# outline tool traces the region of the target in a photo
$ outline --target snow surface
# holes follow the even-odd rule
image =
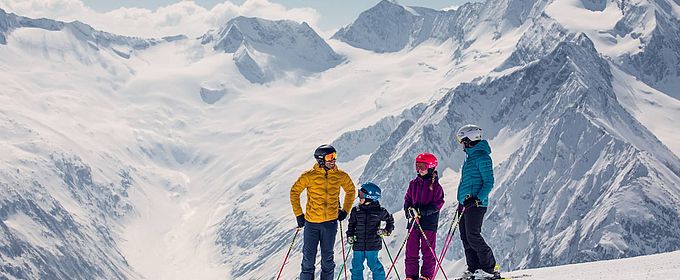
[[[619,101],[632,115],[654,133],[675,155],[680,157],[680,134],[677,133],[676,127],[678,124],[680,113],[680,100],[671,97],[643,83],[632,76],[624,72],[615,66],[612,66],[614,80],[613,85]]]
[[[614,29],[616,24],[623,18],[623,14],[616,1],[604,1],[606,4],[604,11],[591,10],[584,7],[581,0],[555,0],[546,9],[546,13],[568,29],[574,32],[583,32],[587,34],[595,44],[597,49],[606,56],[611,57],[617,57],[623,54],[639,51],[640,41],[630,36],[620,37],[610,33],[609,31]],[[640,21],[641,30],[634,30],[649,35],[654,26],[649,14],[646,14],[644,19]]]
[[[680,251],[630,258],[560,266],[542,268],[517,271],[501,274],[505,277],[511,277],[521,279],[580,280],[590,280],[594,279],[609,280],[667,279],[677,279],[680,271]]]

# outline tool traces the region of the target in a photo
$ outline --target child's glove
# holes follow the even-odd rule
[[[347,238],[347,242],[350,244],[354,244],[356,242],[357,238],[356,236],[348,236]]]
[[[389,236],[390,236],[391,233],[384,229],[379,229],[377,232],[378,235],[382,237]]]
[[[411,219],[412,218],[420,218],[420,213],[417,211],[418,210],[412,207],[409,207],[407,210],[407,218]]]

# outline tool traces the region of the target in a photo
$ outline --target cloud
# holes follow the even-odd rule
[[[453,6],[449,6],[442,9],[442,10],[447,11],[452,10],[456,10],[461,6],[455,5],[451,5]]]
[[[45,1],[33,0],[0,0],[0,8],[4,9],[9,12],[13,12],[28,17],[38,17],[66,19],[72,20],[85,13],[89,10],[80,0],[49,0]]]
[[[80,0],[0,0],[0,7],[9,12],[13,12],[19,15],[35,18],[44,17],[64,21],[70,21],[79,20],[92,26],[96,29],[122,35],[145,37],[159,37],[171,35],[183,34],[194,37],[202,34],[211,29],[216,29],[231,19],[237,16],[259,17],[272,20],[287,19],[306,23],[319,31],[317,23],[320,16],[316,10],[311,8],[287,8],[281,4],[273,3],[268,0],[246,0],[241,6],[228,1],[218,4],[211,9],[207,9],[191,1],[182,1],[153,10],[141,8],[121,8],[107,12],[98,12],[88,7]]]

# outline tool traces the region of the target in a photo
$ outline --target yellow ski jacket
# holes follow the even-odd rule
[[[294,214],[297,216],[303,214],[300,199],[301,194],[303,190],[307,189],[307,199],[305,215],[305,220],[314,223],[319,223],[334,220],[338,218],[340,187],[342,187],[345,193],[345,197],[343,205],[343,210],[349,213],[353,204],[355,193],[355,186],[348,174],[336,167],[327,171],[322,167],[315,163],[312,169],[304,172],[297,180],[292,187],[290,193],[290,199]]]

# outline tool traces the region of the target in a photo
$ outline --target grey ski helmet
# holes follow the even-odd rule
[[[469,124],[462,127],[457,131],[456,135],[456,139],[458,143],[462,143],[465,138],[469,139],[469,141],[475,141],[482,140],[482,130],[479,126],[471,124]]]

